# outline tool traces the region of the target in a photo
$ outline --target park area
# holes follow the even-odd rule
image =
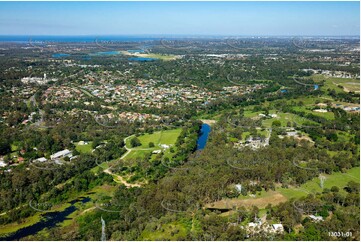
[[[81,153],[91,153],[92,149],[92,144],[91,140],[90,142],[79,141],[81,142],[76,143],[76,150]]]
[[[130,152],[127,156],[123,157],[126,159],[142,158],[156,150],[167,150],[175,145],[176,141],[182,130],[180,129],[175,129],[171,130],[166,130],[155,132],[151,134],[147,134],[141,135],[137,137],[139,140],[141,145],[136,147],[131,146],[131,139],[137,136],[133,136],[129,137],[126,141],[126,146]],[[150,143],[154,143],[154,147],[150,147]]]
[[[333,89],[337,92],[352,92],[359,93],[360,91],[360,82],[358,79],[346,78],[326,77],[322,75],[314,75],[312,77],[315,82],[319,82],[323,80],[325,80],[324,88],[325,90],[329,89]]]

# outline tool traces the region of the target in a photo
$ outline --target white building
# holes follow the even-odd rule
[[[21,82],[25,84],[35,83],[36,84],[42,85],[48,83],[50,81],[56,81],[58,80],[54,78],[50,79],[47,79],[46,75],[45,73],[43,78],[39,77],[25,77],[21,79]]]
[[[290,132],[286,132],[287,134],[287,136],[289,136],[293,137],[297,135],[299,133],[296,131],[292,131]]]
[[[328,111],[325,109],[316,109],[312,111],[317,112],[325,113]]]
[[[242,185],[240,184],[236,184],[235,186],[236,190],[240,193],[242,192]]]
[[[309,215],[309,216],[312,220],[316,222],[323,221],[323,217],[321,216]]]
[[[48,160],[44,157],[42,157],[35,160],[36,161],[41,162],[45,162]]]
[[[50,156],[51,159],[53,160],[65,157],[67,156],[70,157],[72,156],[72,152],[67,149],[60,151],[55,153]]]
[[[166,149],[170,148],[170,146],[165,144],[161,144],[160,147],[164,149]]]
[[[0,167],[6,167],[7,165],[2,158],[1,160],[0,158]]]

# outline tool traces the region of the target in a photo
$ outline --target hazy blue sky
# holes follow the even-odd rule
[[[360,10],[359,2],[86,2],[0,2],[0,35],[120,35],[157,34],[161,35],[172,34],[211,35],[359,35]]]

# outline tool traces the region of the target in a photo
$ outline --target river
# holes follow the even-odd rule
[[[211,129],[210,125],[203,123],[201,127],[200,134],[197,141],[197,150],[201,150],[204,149],[208,140],[209,132],[210,134]]]

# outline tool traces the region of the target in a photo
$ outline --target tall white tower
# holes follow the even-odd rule
[[[46,73],[44,73],[44,80],[46,80]]]

